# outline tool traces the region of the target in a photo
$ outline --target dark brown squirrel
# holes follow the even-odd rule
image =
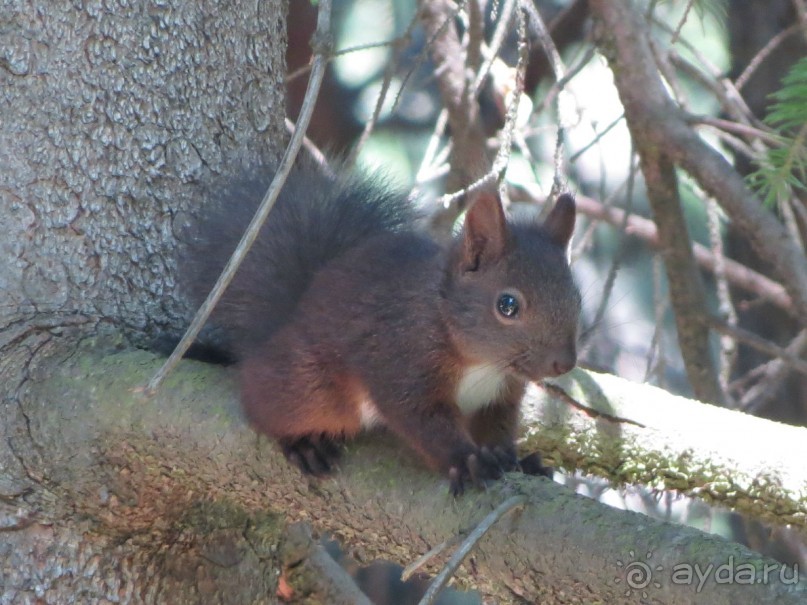
[[[461,233],[443,247],[416,226],[416,213],[410,200],[375,179],[352,175],[330,178],[311,165],[294,169],[267,222],[213,316],[240,365],[241,398],[245,415],[256,430],[277,440],[286,458],[306,473],[323,476],[334,468],[341,440],[375,425],[384,426],[421,455],[428,465],[449,477],[452,494],[462,493],[468,481],[478,485],[518,466],[515,443],[520,404],[527,382],[567,373],[575,364],[580,297],[568,265],[567,252],[575,221],[574,198],[561,194],[545,221],[506,219],[500,199],[492,193],[478,193],[467,211]],[[207,293],[252,216],[273,174],[269,170],[227,188],[222,205],[201,223],[188,257],[191,290],[200,301]],[[538,475],[547,471],[534,456],[525,460],[522,470]]]

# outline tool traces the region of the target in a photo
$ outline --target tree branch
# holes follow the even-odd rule
[[[751,269],[729,258],[723,258],[725,274],[730,283],[775,305],[787,313],[793,313],[792,301],[782,285]],[[608,206],[594,199],[581,195],[576,195],[577,210],[582,214],[596,220],[601,220],[615,227],[619,227],[623,222],[625,213],[622,209]],[[659,244],[658,229],[653,221],[636,215],[628,215],[626,231],[648,243],[651,247],[658,248]],[[694,257],[702,268],[713,273],[716,271],[717,260],[712,252],[702,244],[692,243]]]
[[[627,31],[627,24],[621,24],[621,30],[605,33],[605,28],[612,25],[618,2],[595,2],[591,3],[592,14],[600,21],[600,45],[607,43],[616,85],[625,108],[626,120],[639,157],[659,236],[660,249],[665,264],[678,334],[678,339],[690,383],[697,397],[705,401],[722,402],[725,398],[720,386],[716,369],[710,348],[708,325],[702,310],[707,308],[705,292],[693,256],[687,227],[678,193],[677,180],[672,156],[668,154],[666,147],[650,134],[657,127],[645,110],[647,103],[656,103],[670,108],[673,104],[662,87],[649,42],[642,27]],[[657,80],[658,89],[645,90],[634,88],[639,83],[647,80]],[[629,47],[622,42],[622,37],[629,34],[634,38],[633,46]],[[648,101],[638,101],[639,94],[647,96]],[[635,14],[633,24],[640,24]],[[626,3],[623,8],[630,11]]]
[[[807,323],[807,261],[803,252],[794,245],[785,229],[770,212],[765,209],[748,189],[743,179],[718,152],[704,143],[686,122],[684,116],[669,98],[654,66],[640,11],[628,0],[613,1],[591,0],[590,8],[597,21],[600,47],[611,63],[628,120],[633,123],[632,131],[642,133],[654,147],[663,151],[669,158],[693,177],[702,189],[715,199],[749,240],[760,256],[769,262],[792,298],[796,313],[803,323]]]
[[[307,521],[319,532],[329,532],[369,560],[380,556],[403,564],[478,523],[491,510],[515,494],[527,497],[523,510],[495,525],[474,550],[473,565],[461,566],[457,581],[501,602],[623,602],[626,588],[624,560],[651,552],[656,583],[646,589],[661,603],[690,603],[695,586],[669,580],[677,565],[712,569],[729,561],[759,571],[766,565],[782,567],[742,547],[694,530],[611,509],[545,480],[516,474],[455,501],[448,496],[446,481],[423,469],[383,433],[350,445],[340,471],[331,479],[309,482],[243,424],[227,371],[194,362],[182,362],[155,398],[146,399],[133,392],[160,363],[145,351],[120,352],[93,341],[87,349],[34,360],[25,388],[26,414],[34,441],[42,447],[41,470],[49,484],[38,491],[38,518],[50,521],[50,530],[39,524],[22,528],[3,542],[14,549],[13,566],[5,577],[6,589],[57,571],[40,565],[43,534],[56,549],[82,535],[81,551],[59,560],[61,590],[76,594],[104,594],[108,573],[117,568],[115,590],[130,591],[146,573],[153,588],[151,602],[164,603],[203,584],[208,596],[236,593],[243,603],[277,590],[255,579],[276,578],[278,528],[295,521]],[[651,387],[629,384],[617,378],[578,371],[556,385],[564,394],[559,398],[533,392],[527,405],[528,447],[543,442],[561,463],[635,482],[658,482],[758,513],[763,501],[777,520],[804,524],[806,503],[792,496],[807,488],[802,468],[787,449],[805,441],[805,431],[674,397]],[[765,584],[716,583],[712,575],[698,591],[699,604],[742,602],[789,604],[802,602],[807,595],[805,582],[787,586],[775,572]],[[769,432],[776,447],[763,453],[748,451],[745,434]],[[428,565],[430,572],[440,568],[450,553],[442,553]],[[81,518],[80,526],[58,520]],[[716,436],[713,425],[726,428]],[[567,405],[566,396],[582,407]]]
[[[485,137],[479,117],[478,103],[472,89],[473,75],[466,76],[466,51],[460,42],[454,20],[456,16],[456,5],[449,0],[420,1],[419,15],[424,28],[429,36],[431,57],[435,65],[435,71],[442,101],[447,110],[453,141],[450,163],[451,169],[447,184],[448,192],[461,189],[489,171],[489,162],[485,153]]]

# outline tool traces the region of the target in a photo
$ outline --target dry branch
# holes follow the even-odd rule
[[[689,380],[697,397],[705,401],[722,402],[725,398],[719,384],[718,375],[711,353],[708,328],[703,311],[706,307],[706,295],[696,266],[680,199],[674,161],[666,146],[653,135],[659,115],[645,112],[646,106],[652,104],[671,112],[673,104],[663,87],[646,29],[641,27],[640,17],[635,18],[629,25],[621,23],[621,30],[606,32],[605,28],[613,26],[618,4],[625,11],[637,10],[621,2],[604,3],[595,1],[590,4],[592,13],[600,22],[600,45],[605,47],[614,72],[616,86],[625,109],[626,119],[644,176],[649,200],[658,231],[660,247],[670,287],[670,295],[678,333],[678,340]],[[623,52],[622,38],[631,34],[636,40],[630,52]],[[637,84],[651,80],[658,85],[647,89],[636,89]],[[638,28],[628,31],[631,24]]]
[[[725,274],[730,283],[775,305],[786,312],[793,313],[792,301],[782,285],[759,273],[729,258],[723,259]],[[604,221],[613,226],[618,227],[623,223],[625,214],[622,209],[609,206],[585,196],[576,195],[578,211],[589,218]],[[659,245],[658,233],[654,221],[635,215],[630,215],[627,219],[626,230],[628,234],[635,235],[656,249]],[[702,244],[692,243],[694,257],[702,268],[713,273],[716,271],[717,260],[712,252]]]
[[[599,35],[598,44],[612,66],[617,87],[633,133],[641,132],[651,145],[667,154],[675,164],[690,174],[700,187],[717,201],[730,218],[747,237],[754,248],[771,265],[792,298],[795,310],[803,323],[807,322],[807,261],[804,254],[791,240],[786,230],[747,188],[743,179],[731,166],[721,154],[707,145],[686,122],[684,114],[672,103],[654,66],[642,13],[631,1],[591,0],[590,7]]]
[[[422,24],[429,36],[431,57],[433,62],[442,101],[447,111],[447,119],[452,133],[451,172],[446,186],[449,191],[460,189],[471,183],[488,171],[489,163],[485,156],[485,137],[479,117],[477,98],[472,94],[473,76],[465,76],[469,73],[466,63],[466,50],[461,43],[454,20],[457,14],[457,6],[449,0],[420,1],[419,13]]]

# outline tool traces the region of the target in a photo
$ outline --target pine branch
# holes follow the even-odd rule
[[[771,95],[774,102],[765,120],[768,125],[775,129],[779,146],[773,148],[769,148],[763,157],[757,160],[759,167],[756,171],[748,176],[749,184],[755,189],[768,205],[788,199],[798,190],[807,191],[807,58],[803,58],[792,67],[790,71],[782,80],[783,88]]]

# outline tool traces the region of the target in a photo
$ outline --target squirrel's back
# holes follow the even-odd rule
[[[413,206],[404,194],[396,192],[380,179],[350,174],[333,177],[327,175],[318,167],[304,163],[292,170],[265,224],[213,314],[212,321],[218,330],[217,341],[237,358],[265,341],[289,320],[317,271],[330,261],[374,236],[413,229],[416,216]],[[183,258],[185,289],[198,306],[206,297],[257,209],[274,175],[274,169],[255,169],[213,192],[212,206],[204,211],[193,230],[193,240],[187,245]]]

